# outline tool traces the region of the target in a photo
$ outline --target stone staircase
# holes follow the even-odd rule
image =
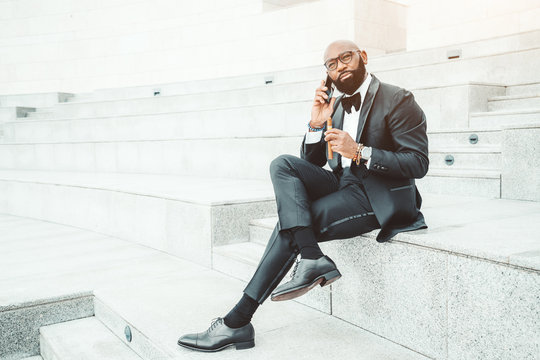
[[[225,350],[218,355],[198,353],[177,346],[176,342],[179,336],[188,332],[201,331],[209,326],[211,319],[224,314],[241,293],[243,283],[223,274],[150,248],[76,228],[8,215],[0,215],[0,232],[4,235],[0,240],[3,250],[0,255],[0,359],[33,359],[56,360],[89,359],[188,359],[218,356],[222,359],[264,359],[287,358],[295,354],[310,358],[333,355],[345,358],[354,354],[355,358],[369,360],[389,359],[424,360],[426,356],[331,316],[294,302],[264,303],[254,320],[256,331],[256,347],[247,351]],[[339,342],[339,346],[320,346],[330,340]],[[3,266],[7,260],[24,266]],[[297,338],[301,331],[306,337]],[[42,271],[53,267],[54,271]]]
[[[16,252],[2,260],[6,276],[3,288],[8,289],[17,278],[30,284],[5,293],[5,313],[0,307],[0,323],[17,298],[21,309],[31,308],[24,300],[48,303],[61,292],[91,291],[93,308],[82,316],[40,324],[43,359],[70,359],[77,350],[91,358],[106,358],[101,349],[111,349],[112,358],[170,359],[206,356],[177,349],[176,339],[180,333],[208,328],[210,318],[222,315],[238,300],[245,282],[251,277],[277,219],[273,192],[268,176],[268,163],[280,153],[298,154],[311,104],[311,95],[323,72],[319,67],[231,78],[102,90],[84,94],[41,94],[0,96],[0,213],[18,216],[4,219],[8,236],[3,243]],[[540,285],[538,161],[534,158],[540,137],[539,72],[531,65],[540,54],[539,31],[460,46],[463,56],[457,60],[444,57],[452,47],[370,58],[368,69],[382,80],[409,88],[427,114],[430,145],[430,169],[427,176],[417,182],[424,199],[423,210],[430,229],[397,235],[391,242],[380,244],[375,241],[376,231],[360,237],[321,244],[324,251],[337,261],[344,279],[279,307],[269,301],[261,307],[261,341],[253,351],[224,353],[223,357],[278,358],[301,354],[310,358],[335,357],[367,359],[539,359],[537,298]],[[149,278],[141,275],[137,260],[146,250],[163,255],[153,265],[172,257],[184,265]],[[29,289],[37,284],[31,278],[61,273],[61,286],[40,294]],[[77,227],[60,234],[46,227],[27,228],[30,221],[24,217]],[[127,276],[131,283],[109,282],[104,275],[114,260],[124,265],[106,276]],[[66,275],[78,267],[94,269],[97,275]],[[58,252],[59,256],[35,251],[29,259],[23,256],[33,248]],[[70,248],[71,240],[86,250],[87,258]],[[27,264],[42,259],[44,275]],[[339,346],[320,347],[330,339],[339,339]],[[514,64],[516,71],[497,71],[503,66]],[[126,341],[126,325],[132,333],[132,342]],[[309,339],[290,343],[300,333]],[[80,333],[89,333],[88,341],[81,341]],[[29,240],[24,237],[35,236],[42,244]],[[89,229],[94,235],[77,233]],[[74,286],[82,279],[89,284]],[[208,300],[208,293],[220,294]],[[50,230],[55,238],[46,240]]]

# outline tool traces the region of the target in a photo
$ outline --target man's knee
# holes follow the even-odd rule
[[[290,171],[292,168],[292,163],[297,160],[300,159],[292,155],[286,154],[284,154],[277,157],[271,162],[270,167],[270,172],[271,176],[273,176],[278,173],[284,171]]]

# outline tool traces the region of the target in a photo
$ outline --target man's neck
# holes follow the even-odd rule
[[[355,94],[360,92],[361,88],[365,85],[367,80],[370,78],[370,74],[367,72],[366,71],[364,78],[362,82],[358,87],[353,93],[349,95],[350,94],[344,94],[347,96],[353,96]]]

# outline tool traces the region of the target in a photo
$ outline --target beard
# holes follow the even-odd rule
[[[362,83],[364,79],[366,72],[365,64],[360,60],[357,69],[348,71],[341,73],[339,78],[334,81],[335,86],[340,92],[348,95],[352,95],[359,87]],[[353,75],[344,81],[340,80],[341,76],[346,75],[344,74],[350,73]]]

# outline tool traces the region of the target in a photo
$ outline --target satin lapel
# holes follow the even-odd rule
[[[357,132],[356,142],[360,142],[361,137],[364,130],[365,123],[370,111],[373,104],[374,98],[378,90],[380,82],[373,74],[372,76],[372,80],[370,84],[361,108],[360,115]]]
[[[337,128],[342,130],[343,126],[344,111],[341,102],[341,97],[338,102],[336,99],[335,105],[337,105],[336,111],[332,117],[333,128]],[[326,147],[327,157],[329,166],[333,169],[337,168],[341,163],[341,157],[338,153],[334,153],[334,156],[332,160],[328,159],[328,147]]]

